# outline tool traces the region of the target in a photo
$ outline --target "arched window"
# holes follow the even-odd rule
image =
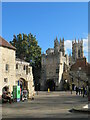
[[[80,57],[80,50],[78,50],[78,57]]]
[[[7,63],[6,65],[6,71],[10,70],[9,69],[9,65]]]
[[[16,64],[16,69],[18,69],[18,64]]]
[[[26,66],[24,64],[23,69],[24,70],[26,70]]]

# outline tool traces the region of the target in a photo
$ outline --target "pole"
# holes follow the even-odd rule
[[[38,94],[38,83],[37,85],[37,96]]]
[[[71,95],[72,93],[72,76],[71,78]]]

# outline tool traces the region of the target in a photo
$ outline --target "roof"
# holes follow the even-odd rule
[[[16,48],[9,43],[3,38],[0,36],[0,46],[9,48],[10,49],[16,50]]]

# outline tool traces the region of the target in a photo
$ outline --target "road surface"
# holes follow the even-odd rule
[[[5,118],[88,118],[88,114],[78,113],[73,113],[69,112],[69,110],[75,107],[79,107],[86,104],[87,103],[88,103],[87,97],[82,98],[84,97],[78,95],[76,96],[74,91],[72,95],[70,92],[49,92],[51,93],[45,92],[38,92],[38,95],[35,95],[35,99],[31,101],[32,100],[24,101],[26,102],[21,102],[9,104],[10,103],[6,104],[3,104],[2,107],[2,117]]]

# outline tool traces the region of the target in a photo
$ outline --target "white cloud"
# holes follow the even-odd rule
[[[88,52],[88,38],[84,39],[83,40],[83,48],[84,52]]]
[[[64,44],[65,46],[65,51],[66,55],[67,53],[71,53],[72,51],[72,41],[70,40],[65,40]]]

